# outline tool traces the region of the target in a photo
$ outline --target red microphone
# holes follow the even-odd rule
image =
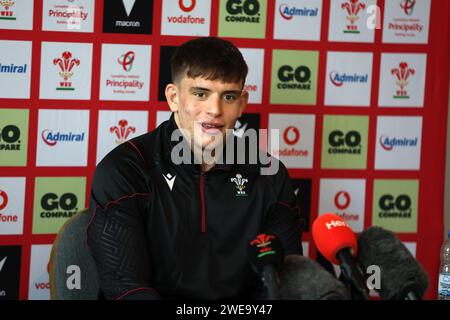
[[[325,213],[315,220],[312,227],[312,234],[313,240],[318,250],[326,259],[334,264],[339,265],[345,280],[349,283],[359,299],[368,300],[370,296],[361,271],[355,263],[354,258],[357,253],[357,242],[356,237],[353,231],[345,222],[342,218],[335,214],[331,213]]]
[[[357,241],[352,229],[346,224],[342,218],[332,213],[325,213],[315,220],[312,227],[312,236],[317,248],[326,259],[334,264],[338,265],[340,264],[337,258],[337,254],[341,249],[350,248],[353,257],[357,255]]]

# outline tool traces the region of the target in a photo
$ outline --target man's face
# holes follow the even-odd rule
[[[175,84],[169,84],[166,88],[166,97],[170,107],[175,115],[175,120],[179,128],[185,130],[190,134],[192,143],[194,148],[200,148],[211,147],[224,141],[227,129],[233,129],[236,121],[241,115],[248,101],[248,93],[242,90],[242,83],[225,83],[218,80],[207,80],[201,77],[191,78],[185,76]]]

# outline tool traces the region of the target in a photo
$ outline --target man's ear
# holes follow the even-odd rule
[[[242,92],[241,99],[241,103],[239,113],[239,118],[242,115],[248,103],[249,95],[248,91],[244,90]]]
[[[169,107],[172,112],[177,112],[179,107],[179,90],[177,86],[173,83],[169,83],[166,87],[165,90],[165,94]]]

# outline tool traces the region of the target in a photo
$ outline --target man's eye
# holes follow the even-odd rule
[[[224,99],[227,101],[235,101],[237,98],[237,96],[232,94],[226,94],[225,96],[224,94]]]
[[[203,92],[195,92],[193,93],[194,95],[195,96],[199,98],[203,98],[207,95]]]

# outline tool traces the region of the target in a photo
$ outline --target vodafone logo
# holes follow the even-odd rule
[[[339,191],[335,196],[334,201],[335,205],[339,210],[343,210],[347,209],[351,202],[351,198],[348,192],[344,191]]]
[[[293,145],[295,144],[299,141],[300,137],[300,132],[297,127],[292,126],[290,126],[286,128],[283,134],[283,138],[287,145]]]
[[[194,9],[196,4],[196,0],[189,0],[185,2],[190,3],[189,7],[184,4],[185,1],[183,0],[179,0],[179,6],[181,10],[185,12],[189,12],[193,10]]]
[[[8,196],[6,192],[2,190],[0,190],[0,210],[2,210],[7,207],[8,201]]]

